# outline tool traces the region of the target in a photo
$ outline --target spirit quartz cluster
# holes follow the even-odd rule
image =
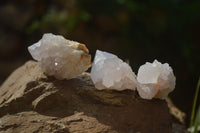
[[[136,86],[136,77],[130,66],[126,63],[124,62],[115,55],[111,54],[112,53],[103,52],[97,49],[94,61],[92,66],[91,75],[92,80],[95,85],[96,88],[100,90],[105,89],[110,89],[121,90],[128,89],[135,90]]]
[[[54,35],[50,33],[48,33],[43,35],[42,39],[38,41],[38,42],[28,47],[28,49],[30,53],[35,60],[39,61],[42,69],[44,73],[48,74],[47,75],[56,77],[58,79],[71,79],[76,77],[88,69],[91,65],[91,57],[88,53],[88,50],[84,44],[81,44],[77,42],[68,40],[66,39],[62,36],[58,35]]]
[[[156,60],[152,63],[148,62],[140,67],[136,78],[135,74],[132,70],[130,66],[115,55],[110,53],[97,50],[93,63],[91,71],[91,78],[95,86],[98,90],[109,89],[121,91],[126,89],[135,90],[136,88],[140,96],[145,99],[149,99],[156,98],[165,99],[170,92],[174,90],[175,86],[175,77],[172,68],[166,63],[162,64]],[[64,37],[59,35],[54,35],[49,33],[43,35],[42,39],[36,43],[28,47],[28,49],[34,59],[40,62],[40,65],[44,73],[50,76],[54,76],[58,79],[70,79],[76,77],[88,69],[91,65],[91,57],[85,45],[83,44],[65,39]]]
[[[175,76],[174,76],[172,68],[170,67],[168,63],[161,64],[161,63],[156,60],[152,63],[146,62],[147,63],[143,65],[139,68],[137,76],[138,85],[137,89],[140,96],[145,99],[149,99],[156,98],[165,99],[170,92],[174,90],[175,86]]]

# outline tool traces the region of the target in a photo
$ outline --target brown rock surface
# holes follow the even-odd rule
[[[145,100],[140,98],[135,91],[124,91],[120,92],[116,91],[97,91],[91,81],[89,73],[85,73],[75,79],[69,80],[57,80],[52,77],[47,77],[42,73],[38,64],[34,61],[30,61],[13,72],[0,88],[0,133],[44,133],[48,132],[61,133],[133,133],[172,133],[172,119],[166,101],[160,100]]]

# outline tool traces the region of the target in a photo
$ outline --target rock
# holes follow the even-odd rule
[[[137,79],[140,84],[139,85],[137,88],[139,94],[142,98],[147,99],[158,98],[162,99],[166,99],[169,93],[173,91],[175,87],[175,76],[174,76],[172,68],[170,67],[168,63],[161,64],[161,63],[156,60],[152,63],[147,62],[139,68],[137,76]]]
[[[77,42],[68,40],[63,37],[63,36],[59,35],[55,35],[51,33],[48,33],[43,35],[42,39],[40,40],[36,43],[28,47],[28,49],[30,53],[34,59],[40,62],[40,65],[44,73],[45,73],[50,76],[54,76],[58,79],[71,79],[76,77],[87,70],[91,65],[91,57],[87,48],[84,44],[81,44]]]
[[[67,80],[58,80],[52,77],[48,77],[42,73],[38,63],[33,61],[29,61],[10,75],[0,88],[0,133],[10,133],[14,132],[27,133],[45,133],[49,132],[58,133],[114,133],[135,133],[139,132],[144,133],[172,133],[172,126],[173,122],[166,101],[157,99],[149,100],[141,99],[135,91],[128,90],[122,91],[106,90],[100,91],[95,88],[90,78],[90,74],[84,73],[75,79]]]
[[[110,53],[97,50],[95,56],[91,71],[91,77],[93,82],[98,90],[109,89],[121,91],[126,89],[135,90],[137,84],[136,77],[135,73],[132,70],[130,66],[115,55]]]

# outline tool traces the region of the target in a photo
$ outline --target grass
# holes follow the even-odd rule
[[[191,116],[190,123],[189,131],[192,133],[198,133],[198,131],[200,131],[199,127],[200,129],[200,106],[199,104],[198,108],[196,112],[197,104],[197,102],[200,89],[200,77],[197,84],[197,86],[194,99],[193,103]]]

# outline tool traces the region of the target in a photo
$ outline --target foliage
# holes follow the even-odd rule
[[[200,128],[200,104],[197,111],[196,110],[197,104],[196,106],[198,97],[199,94],[200,86],[200,78],[199,78],[196,90],[194,99],[193,104],[191,118],[190,125],[190,129],[189,129],[191,133],[197,133],[199,129],[200,132],[200,129],[197,128]],[[195,116],[195,112],[197,112],[196,115],[196,119]]]

